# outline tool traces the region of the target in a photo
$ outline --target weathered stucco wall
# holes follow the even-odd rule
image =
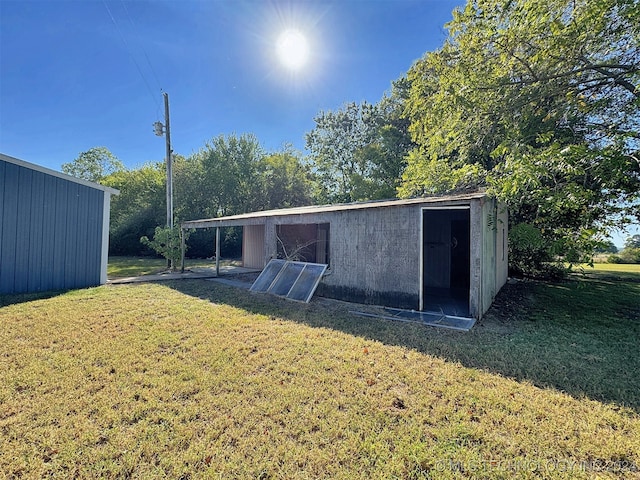
[[[469,209],[469,314],[479,319],[490,306],[495,296],[506,280],[507,272],[506,238],[507,213],[505,208],[496,208],[494,200],[479,195],[471,198],[427,199],[419,202],[414,199],[393,204],[361,204],[318,207],[318,211],[304,212],[305,208],[250,214],[243,216],[187,222],[186,227],[202,228],[218,222],[226,226],[244,225],[245,265],[261,268],[278,255],[277,225],[329,224],[329,268],[318,289],[318,295],[351,301],[403,308],[420,309],[423,286],[423,233],[429,230],[429,225],[423,225],[425,209]]]
[[[508,221],[506,207],[493,200],[487,199],[482,204],[482,218],[483,238],[482,245],[481,306],[478,318],[489,309],[499,291],[506,282],[508,273],[507,237]]]
[[[502,204],[499,204],[497,210],[497,219],[498,217],[496,236],[496,282],[497,292],[506,283],[508,276],[508,212],[506,206]]]
[[[339,212],[333,215],[330,222],[330,240],[331,262],[328,275],[323,279],[319,294],[333,297],[406,308],[419,308],[420,288],[420,206],[404,206]]]
[[[265,264],[277,255],[276,225],[329,223],[329,268],[318,290],[320,295],[341,299],[408,308],[419,309],[420,285],[420,206],[403,206],[288,216],[266,218],[264,231],[265,251]],[[245,235],[255,233],[245,228]]]

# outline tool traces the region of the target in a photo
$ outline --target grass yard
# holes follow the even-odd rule
[[[352,316],[351,305],[315,298],[309,306],[251,293],[204,280],[107,286],[46,296],[0,297],[0,478],[258,478],[262,479],[581,478],[640,478],[640,302],[640,276],[630,272],[622,281],[609,272],[597,272],[554,285],[522,282],[506,286],[491,312],[468,333]]]
[[[107,274],[110,279],[115,278],[138,276],[147,275],[163,272],[167,270],[167,262],[164,258],[150,257],[138,257],[116,256],[110,256],[108,263]],[[185,261],[185,268],[202,267],[215,268],[215,260],[199,259],[191,259],[187,258]],[[235,265],[240,263],[234,260],[221,260],[221,265]]]
[[[613,278],[622,279],[627,279],[640,278],[640,264],[618,264],[598,263],[594,263],[593,267],[586,265],[582,265],[577,268],[576,271],[587,275],[592,274],[599,275],[601,277],[608,274]]]
[[[167,270],[167,262],[164,258],[148,257],[137,257],[115,256],[111,256],[108,261],[107,274],[109,278],[127,277],[154,274]]]

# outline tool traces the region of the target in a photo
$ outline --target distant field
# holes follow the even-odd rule
[[[417,324],[363,318],[348,314],[353,305],[316,298],[307,306],[203,280],[104,286],[65,293],[0,297],[0,478],[53,478],[414,479],[513,478],[536,479],[640,478],[640,321],[640,283],[634,273],[594,272],[554,284],[522,281],[506,285],[489,314],[468,333],[441,330]]]
[[[596,263],[593,267],[587,265],[575,266],[573,270],[574,274],[571,276],[584,275],[588,277],[599,278],[607,278],[631,281],[640,281],[640,264],[609,264],[605,263],[601,264]]]
[[[586,265],[580,266],[586,271],[594,271],[621,272],[636,273],[640,274],[640,264],[621,264],[599,263],[595,263],[593,267]]]

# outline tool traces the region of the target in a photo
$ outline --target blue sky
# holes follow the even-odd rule
[[[130,169],[149,161],[163,161],[165,149],[163,138],[154,136],[152,122],[164,120],[163,91],[170,95],[172,147],[176,153],[187,155],[202,148],[207,140],[219,135],[253,133],[267,151],[276,151],[289,143],[304,154],[304,135],[314,127],[313,117],[323,110],[334,110],[351,101],[377,102],[390,87],[422,55],[441,46],[447,34],[444,26],[456,6],[464,5],[464,0],[339,0],[333,1],[217,0],[0,0],[0,152],[56,170],[93,146],[106,146]],[[295,73],[283,67],[275,53],[278,34],[289,28],[297,28],[309,41],[310,57],[306,67]],[[622,246],[626,233],[613,236],[615,244]]]
[[[394,81],[427,51],[440,47],[446,35],[444,26],[461,0],[280,1],[188,0],[177,1],[113,0],[0,0],[0,71],[0,152],[58,170],[62,163],[72,161],[79,153],[95,146],[106,146],[129,167],[164,159],[164,140],[153,135],[152,122],[164,120],[162,91],[168,92],[170,101],[172,146],[176,153],[187,155],[203,147],[206,141],[220,134],[253,133],[267,150],[279,150],[286,142],[303,151],[305,134],[314,127],[313,117],[322,110],[335,110],[350,101],[377,102]],[[287,28],[296,28],[308,38],[310,57],[306,67],[295,73],[283,67],[274,53],[277,36]]]

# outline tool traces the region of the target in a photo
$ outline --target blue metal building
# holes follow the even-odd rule
[[[111,195],[118,194],[117,190],[70,176],[5,155],[0,154],[0,294],[23,293],[80,288],[105,284],[107,276],[109,220]]]

